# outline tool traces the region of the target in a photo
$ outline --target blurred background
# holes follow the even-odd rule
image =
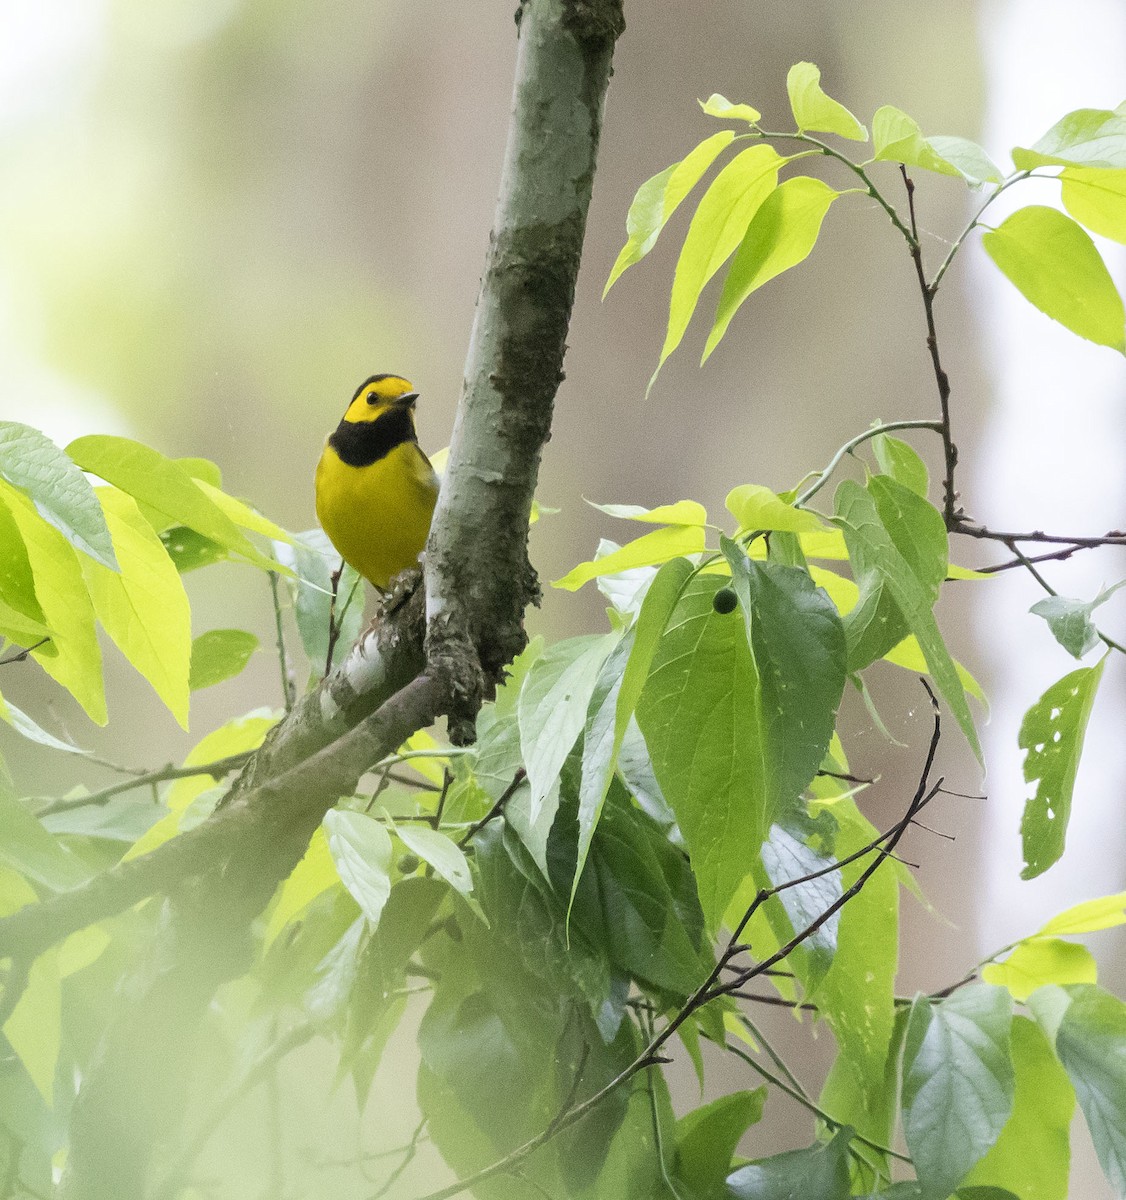
[[[357,384],[374,371],[405,373],[421,392],[420,439],[432,451],[448,441],[504,150],[515,47],[514,0],[338,0],[4,0],[0,31],[0,417],[36,424],[61,444],[89,431],[128,434],[172,455],[205,455],[221,465],[225,486],[294,531],[313,525],[312,466]],[[538,495],[558,511],[533,529],[532,558],[545,582],[591,554],[599,538],[633,535],[583,501],[656,504],[692,496],[722,523],[724,494],[740,482],[788,488],[874,419],[934,417],[937,406],[910,259],[874,202],[853,196],[833,207],[813,260],[755,295],[705,368],[697,366],[708,325],[700,318],[645,400],[663,334],[672,269],[687,221],[678,218],[654,253],[599,301],[635,188],[715,129],[695,102],[715,91],[758,106],[770,128],[786,127],[785,70],[801,58],[821,66],[824,86],[866,122],[883,102],[905,108],[927,132],[978,138],[1001,164],[1072,107],[1113,107],[1126,96],[1126,11],[1112,1],[1020,0],[809,0],[626,0],[627,31],[618,46],[563,385]],[[1025,794],[1015,736],[1024,710],[1073,664],[1028,607],[1041,593],[1013,571],[987,584],[953,584],[941,604],[950,645],[990,694],[987,782],[951,735],[941,763],[950,785],[988,800],[948,799],[931,819],[956,841],[916,833],[906,852],[939,915],[906,900],[902,992],[940,987],[1067,904],[1126,887],[1122,664],[1105,674],[1078,783],[1067,857],[1041,880],[1021,883],[1018,821]],[[944,361],[952,380],[962,502],[975,519],[1001,527],[1092,534],[1126,525],[1126,375],[1115,353],[1079,342],[1019,299],[973,244],[948,277],[937,306]],[[4,688],[42,723],[122,762],[159,765],[235,714],[280,703],[269,593],[261,575],[227,565],[189,577],[196,629],[236,626],[257,631],[265,646],[241,678],[195,696],[191,735],[183,734],[111,650],[111,727],[96,731],[29,663]],[[876,823],[898,811],[917,774],[926,714],[917,681],[891,667],[876,676],[883,719],[906,748],[889,746],[857,704],[848,745],[858,770],[882,775],[863,803]],[[367,1114],[360,1126],[340,1096],[334,1109],[294,1115],[293,1155],[312,1164],[336,1135],[378,1148],[410,1135],[411,1115]],[[978,200],[953,180],[919,179],[920,217],[933,266]],[[23,792],[59,793],[85,776],[66,755],[49,759],[1,727],[0,746]],[[604,628],[601,599],[591,585],[577,595],[548,591],[529,628],[553,638]],[[1126,574],[1124,558],[1103,550],[1045,569],[1060,592],[1086,598]],[[746,1151],[808,1141],[808,1125],[780,1105]],[[1123,990],[1123,939],[1109,932],[1097,944],[1106,986]],[[414,1067],[396,1058],[383,1065],[383,1083],[396,1113]],[[771,1024],[791,1055],[807,1052],[810,1033],[785,1014]],[[954,559],[972,566],[1004,560],[1005,552],[956,542]],[[1108,632],[1126,635],[1126,591],[1099,611]],[[1075,1194],[1104,1194],[1083,1150]],[[1053,185],[1016,191],[1015,202],[1057,202]],[[828,1037],[796,1069],[815,1083]],[[673,1071],[692,1103],[691,1070]],[[915,439],[937,475],[934,445]]]

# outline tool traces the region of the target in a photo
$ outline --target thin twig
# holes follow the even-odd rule
[[[1040,530],[1017,532],[995,530],[963,517],[958,517],[949,531],[977,539],[998,541],[1007,544],[1011,542],[1027,542],[1068,546],[1074,550],[1107,546],[1126,546],[1126,533],[1120,530],[1110,530],[1106,534],[1097,536],[1050,534]]]
[[[178,1194],[193,1164],[213,1134],[243,1098],[260,1083],[267,1079],[270,1073],[284,1057],[309,1041],[318,1032],[313,1022],[305,1022],[294,1026],[274,1041],[245,1072],[235,1085],[209,1108],[206,1116],[184,1147],[153,1193],[153,1200],[170,1200]]]
[[[9,656],[0,660],[0,666],[8,665],[20,662],[26,661],[33,651],[37,650],[51,640],[51,636],[46,636],[36,643]]]
[[[409,1142],[402,1150],[403,1157],[380,1187],[369,1200],[379,1200],[388,1193],[416,1156],[419,1144],[427,1125],[427,1118],[423,1117],[415,1129]]]
[[[950,382],[940,360],[934,310],[935,285],[929,284],[926,278],[919,239],[914,199],[914,183],[906,171],[906,167],[901,165],[900,169],[907,193],[909,217],[912,237],[907,244],[915,267],[923,304],[927,330],[926,344],[930,355],[938,391],[941,417],[940,428],[944,453],[943,514],[947,529],[951,528],[958,518],[956,504],[955,471],[958,459],[958,451],[953,441],[950,411]]]
[[[278,584],[278,573],[271,570],[268,575],[275,619],[276,643],[278,654],[284,705],[286,713],[291,712],[296,699],[296,690],[289,666],[284,637],[282,614]]]
[[[526,771],[521,767],[516,772],[511,782],[486,814],[469,828],[459,844],[464,848],[481,829],[502,813],[505,806],[526,778]]]
[[[235,754],[197,766],[174,766],[170,764],[164,767],[82,796],[54,799],[35,812],[38,818],[83,807],[104,805],[115,796],[137,788],[179,779],[210,775],[217,781],[226,775],[242,767],[253,755],[253,750]]]

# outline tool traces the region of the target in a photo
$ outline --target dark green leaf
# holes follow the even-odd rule
[[[848,1145],[853,1131],[843,1128],[826,1144],[816,1144],[806,1149],[779,1154],[742,1167],[731,1173],[727,1179],[728,1194],[735,1200],[846,1200],[850,1193]]]
[[[208,631],[194,639],[192,644],[189,688],[194,691],[209,687],[233,677],[242,671],[259,645],[258,638],[253,634],[239,629],[222,629]]]
[[[174,525],[160,532],[159,536],[174,565],[180,574],[227,560],[230,556],[226,548],[213,540],[183,525]]]
[[[1126,1003],[1095,985],[1073,985],[1065,989],[1071,999],[1057,1031],[1055,1042],[1056,1052],[1068,1075],[1085,1118],[1102,1168],[1116,1196],[1126,1196]]]
[[[62,533],[73,546],[104,566],[116,571],[118,567],[108,527],[92,486],[70,457],[38,430],[18,422],[0,421],[0,476],[29,497],[42,517]]]
[[[1025,781],[1036,784],[1036,792],[1026,803],[1021,825],[1022,848],[1025,864],[1021,873],[1022,878],[1029,879],[1043,873],[1061,857],[1064,849],[1074,787],[1088,721],[1106,660],[1105,656],[1095,667],[1077,669],[1053,684],[1025,714],[1018,737],[1018,745],[1026,751],[1023,767]]]
[[[1013,1108],[1014,1080],[1010,1041],[1012,1002],[1007,990],[982,984],[960,990],[938,1004],[925,997],[918,997],[912,1006],[904,1049],[902,1094],[904,1134],[923,1190],[923,1200],[945,1200],[995,1143]]]
[[[0,777],[0,858],[21,874],[54,891],[64,891],[86,882],[92,873],[90,868],[55,837],[11,794],[5,781]]]
[[[939,631],[932,610],[937,584],[934,580],[940,566],[945,576],[945,554],[940,551],[938,533],[941,516],[912,492],[886,477],[873,477],[870,493],[851,480],[843,481],[836,494],[836,523],[842,528],[863,597],[854,613],[861,608],[866,594],[876,598],[867,615],[869,625],[875,618],[885,590],[892,605],[918,640],[930,672],[980,762],[982,753],[963,685]],[[853,631],[852,646],[868,636],[866,628],[850,612],[845,632]],[[851,654],[850,669],[856,669]]]

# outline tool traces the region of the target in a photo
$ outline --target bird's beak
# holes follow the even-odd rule
[[[401,394],[394,402],[395,404],[404,407],[413,408],[419,397],[419,393],[415,392]]]

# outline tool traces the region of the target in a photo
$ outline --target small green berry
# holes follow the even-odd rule
[[[403,876],[408,876],[413,874],[418,868],[420,864],[419,858],[415,855],[411,853],[404,853],[399,859],[397,864],[399,872]]]
[[[738,605],[738,598],[735,591],[729,587],[723,587],[716,592],[713,598],[713,606],[715,611],[722,615],[729,614],[735,610]]]

